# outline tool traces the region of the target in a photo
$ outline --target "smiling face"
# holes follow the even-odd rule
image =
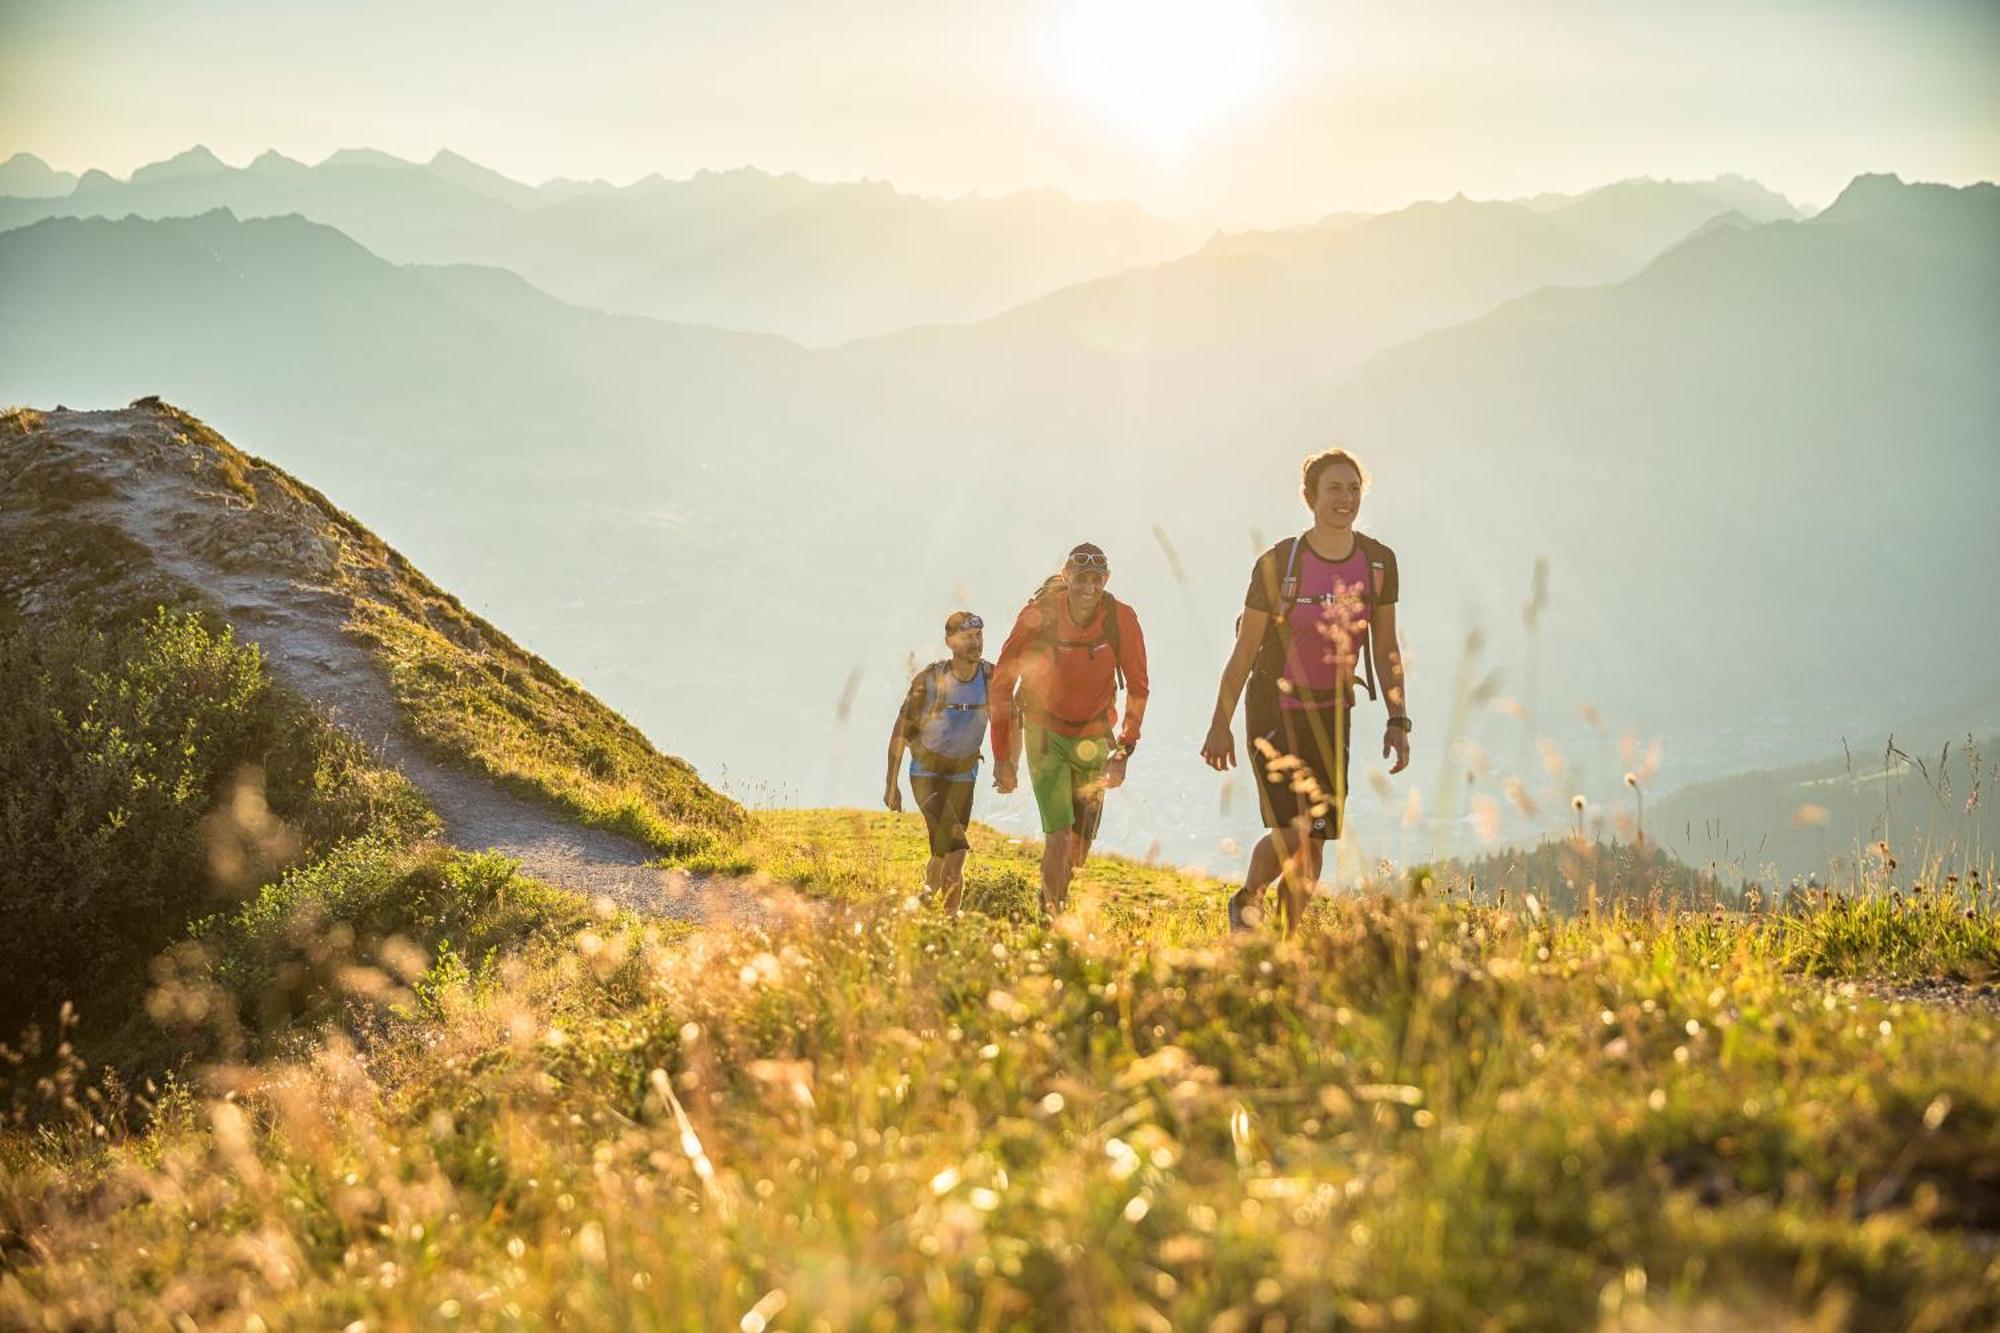
[[[1362,476],[1353,465],[1342,461],[1324,467],[1317,476],[1315,488],[1304,495],[1306,502],[1313,512],[1316,525],[1337,529],[1351,529],[1357,517],[1363,490]]]
[[[965,628],[946,636],[946,643],[954,658],[961,663],[969,664],[978,662],[983,654],[983,628]]]
[[[1081,568],[1073,564],[1065,566],[1064,575],[1071,611],[1082,620],[1094,614],[1101,601],[1108,576],[1108,570]]]

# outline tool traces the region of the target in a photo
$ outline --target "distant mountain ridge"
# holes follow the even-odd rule
[[[25,152],[17,152],[0,164],[0,197],[33,198],[57,198],[71,194],[79,180],[73,173],[56,171],[40,158]]]
[[[822,183],[745,168],[670,181],[654,174],[625,187],[557,179],[532,188],[444,149],[423,165],[370,149],[341,149],[311,167],[268,151],[243,168],[230,167],[201,145],[119,180],[94,170],[59,198],[0,198],[0,229],[61,215],[173,217],[225,208],[245,219],[295,213],[338,228],[395,262],[476,263],[509,268],[553,294],[597,308],[778,335],[813,343],[835,342],[919,323],[976,318],[1085,278],[1183,253],[1201,239],[1196,229],[1155,218],[1129,203],[1081,203],[1049,190],[944,201],[905,195],[880,182]]]
[[[1519,201],[1524,206],[1548,215],[1607,249],[1642,262],[1722,216],[1734,213],[1756,223],[1800,219],[1804,214],[1781,194],[1745,177],[1727,175],[1704,181],[1664,181],[1651,178],[1633,178],[1574,195],[1543,195]]]
[[[946,384],[976,383],[981,366],[1033,366],[1049,376],[1135,375],[1155,384],[1215,373],[1223,366],[1256,367],[1279,382],[1326,380],[1372,355],[1430,330],[1448,327],[1543,287],[1595,286],[1632,276],[1670,245],[1732,213],[1754,222],[1797,215],[1787,200],[1750,182],[1733,179],[1719,182],[1626,182],[1578,197],[1518,203],[1452,200],[1423,202],[1381,215],[1339,215],[1287,230],[1216,235],[1192,256],[1098,278],[959,329],[911,329],[853,349],[858,356],[928,356],[929,377]],[[1758,212],[1754,216],[1726,206],[1733,201]]]

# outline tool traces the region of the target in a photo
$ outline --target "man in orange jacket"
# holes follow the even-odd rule
[[[1129,757],[1138,742],[1148,691],[1145,643],[1135,613],[1108,593],[1109,562],[1100,547],[1085,542],[1071,550],[1060,575],[1050,580],[1023,611],[1006,639],[993,672],[991,721],[997,791],[1010,794],[1018,783],[1018,761],[1024,748],[1045,840],[1041,869],[1041,904],[1045,916],[1063,911],[1072,877],[1087,856],[1098,829],[1105,790],[1123,785]],[[1121,684],[1125,694],[1122,725],[1116,698]]]

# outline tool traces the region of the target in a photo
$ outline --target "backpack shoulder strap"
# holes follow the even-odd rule
[[[926,670],[926,722],[942,713],[946,703],[946,684],[951,668],[951,660],[947,658],[934,661]]]
[[[1283,538],[1271,548],[1259,565],[1267,582],[1266,592],[1272,604],[1270,613],[1275,626],[1283,627],[1287,625],[1298,584],[1299,551],[1303,541],[1303,535]],[[1275,585],[1268,583],[1277,574]]]
[[[1103,611],[1105,618],[1104,633],[1105,639],[1112,652],[1117,685],[1122,691],[1126,684],[1122,653],[1122,641],[1120,626],[1121,605],[1107,590],[1103,595]]]
[[[1375,702],[1379,697],[1375,663],[1377,645],[1372,629],[1372,617],[1379,604],[1380,597],[1385,588],[1387,548],[1375,539],[1357,531],[1356,536],[1357,544],[1370,566],[1370,587],[1369,608],[1371,623],[1364,631],[1364,643],[1361,653],[1363,676],[1362,684],[1370,700]]]
[[[925,692],[924,707],[919,717],[918,728],[919,734],[936,714],[938,707],[937,670],[938,663],[934,662],[924,669],[923,676]]]
[[[1371,610],[1375,599],[1379,599],[1385,587],[1388,550],[1382,543],[1363,533],[1356,531],[1356,540],[1370,566],[1372,591]]]
[[[1052,575],[1042,583],[1030,599],[1029,608],[1035,610],[1039,619],[1039,641],[1043,647],[1053,650],[1058,638],[1057,617],[1059,613],[1058,598],[1060,591],[1060,575]]]

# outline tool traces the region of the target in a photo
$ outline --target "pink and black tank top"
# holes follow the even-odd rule
[[[1358,668],[1367,647],[1367,636],[1375,601],[1375,573],[1362,543],[1357,541],[1347,558],[1329,561],[1315,554],[1308,543],[1301,541],[1297,552],[1296,583],[1286,612],[1291,633],[1283,677],[1295,688],[1282,696],[1282,706],[1294,709],[1351,699]]]

